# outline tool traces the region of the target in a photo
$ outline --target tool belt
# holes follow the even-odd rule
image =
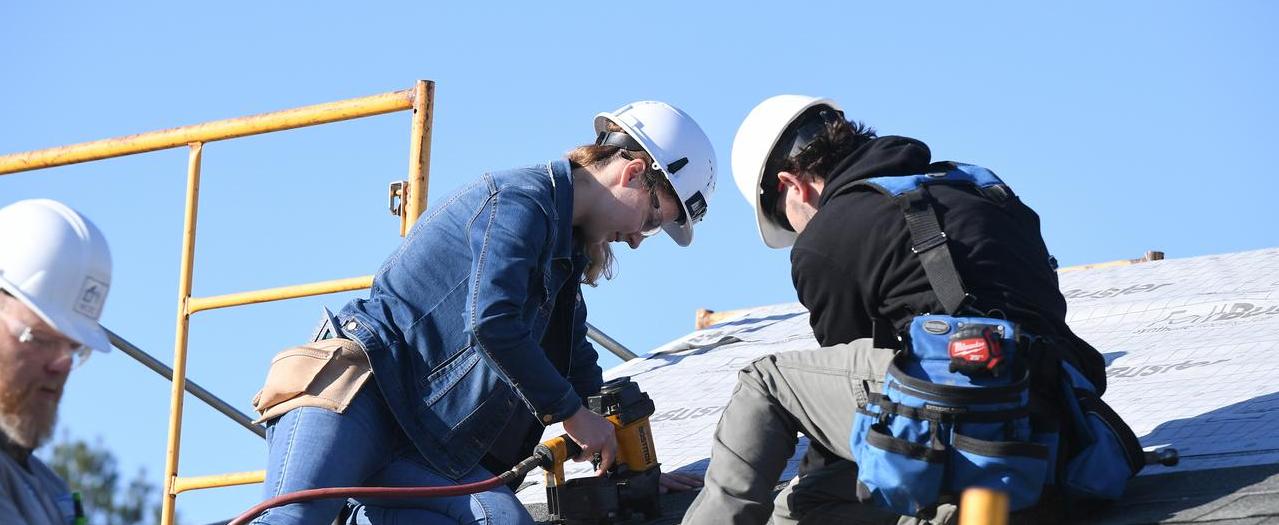
[[[1068,499],[1119,499],[1127,481],[1144,466],[1143,452],[1132,430],[1097,396],[1094,386],[1069,363],[1057,359],[1049,366],[1060,367],[1060,373],[1049,376],[1030,372],[1037,368],[1026,351],[1035,339],[1019,332],[1015,323],[1000,319],[933,315],[914,318],[906,342],[906,349],[895,357],[887,373],[881,394],[872,394],[867,405],[857,410],[849,443],[858,464],[858,497],[908,516],[920,516],[969,487],[991,488],[1008,493],[1011,511],[1035,505],[1045,486],[1057,486]],[[1036,424],[1031,417],[1031,388],[1057,390],[1051,408],[1061,421]],[[990,345],[999,356],[995,367],[964,367],[975,346]],[[973,344],[972,332],[985,331],[989,336]]]
[[[318,407],[342,413],[372,374],[368,358],[358,343],[349,339],[331,338],[289,348],[277,354],[273,359],[263,387],[253,398],[253,406],[260,416],[255,423],[271,420],[297,407]]]
[[[908,516],[926,516],[935,505],[969,487],[988,487],[1008,493],[1012,511],[1036,504],[1045,486],[1057,486],[1069,501],[1119,499],[1126,484],[1146,463],[1139,441],[1122,419],[1102,401],[1094,385],[1067,360],[1054,341],[1019,332],[1018,324],[976,311],[955,265],[927,188],[935,183],[970,187],[998,206],[1016,202],[1016,195],[993,173],[981,167],[952,163],[945,172],[866,179],[856,183],[891,197],[901,209],[910,232],[913,252],[917,255],[945,315],[916,316],[903,336],[904,350],[896,356],[887,373],[882,394],[871,396],[867,406],[857,409],[849,442],[858,466],[858,496]],[[1032,408],[1056,413],[1056,417],[1032,417]],[[1031,406],[1032,395],[1049,407]]]

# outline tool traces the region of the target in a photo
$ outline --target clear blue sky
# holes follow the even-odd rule
[[[781,92],[826,95],[884,134],[910,135],[929,143],[936,158],[982,164],[1001,174],[1040,215],[1047,244],[1064,265],[1137,257],[1150,248],[1180,257],[1275,247],[1274,206],[1268,187],[1279,112],[1278,6],[1272,2],[1186,2],[982,3],[977,9],[952,2],[722,3],[684,1],[611,4],[576,2],[473,3],[474,8],[339,2],[5,2],[0,11],[0,153],[11,153],[409,88],[417,78],[437,81],[431,202],[484,171],[546,161],[591,138],[591,116],[635,99],[661,99],[682,107],[699,121],[716,146],[723,177],[692,248],[680,249],[665,237],[634,252],[620,248],[621,276],[586,293],[594,324],[640,353],[691,331],[696,308],[728,309],[792,301],[787,252],[766,249],[757,239],[751,213],[730,179],[729,154],[736,125],[757,102]],[[206,145],[195,278],[195,295],[208,295],[372,273],[398,242],[395,221],[385,212],[386,184],[406,174],[409,122],[406,112],[376,118]],[[175,150],[0,178],[0,204],[38,196],[63,200],[92,218],[109,236],[116,274],[102,323],[169,363],[172,358],[186,150]],[[118,453],[126,474],[144,466],[159,485],[164,455],[169,384],[119,352],[97,356],[71,376],[60,427],[76,437],[98,438]],[[332,297],[198,314],[192,323],[190,377],[246,411],[272,353],[307,336],[322,304],[337,308],[347,297]],[[181,473],[197,475],[263,468],[262,441],[189,397]],[[187,524],[231,517],[258,499],[258,486],[182,495],[177,501]]]

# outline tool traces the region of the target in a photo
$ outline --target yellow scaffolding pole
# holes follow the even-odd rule
[[[202,298],[191,297],[187,303],[187,309],[189,313],[228,307],[252,304],[340,292],[351,291],[369,288],[372,284],[373,276],[359,277],[245,292]]]
[[[183,245],[180,267],[174,358],[174,371],[171,386],[171,407],[169,420],[161,520],[162,524],[172,524],[175,517],[175,493],[172,489],[176,478],[179,458],[183,402],[185,389],[189,315],[186,309],[192,286],[192,281],[200,173],[203,144],[197,142],[191,144],[188,168],[188,180],[185,203]]]
[[[178,474],[190,315],[205,310],[367,288],[373,279],[368,276],[201,298],[192,297],[195,240],[203,148],[205,143],[383,114],[397,111],[412,110],[408,180],[398,184],[401,206],[398,211],[401,235],[405,235],[426,207],[434,101],[434,82],[420,80],[411,89],[261,114],[46,149],[0,156],[0,175],[105,159],[185,146],[189,147],[183,242],[179,284],[172,382],[161,524],[172,525],[175,515],[176,495],[184,491],[262,482],[262,471],[181,478]]]
[[[194,143],[204,143],[334,122],[411,109],[422,84],[434,85],[428,81],[420,81],[417,89],[399,91],[366,97],[321,104],[280,111],[187,126],[34,151],[0,156],[0,175],[85,162],[179,147]],[[421,101],[427,108],[431,107],[431,101]],[[426,91],[433,92],[433,86]]]
[[[426,207],[426,192],[429,180],[430,146],[432,134],[434,83],[419,82],[414,91],[413,117],[412,121],[409,165],[408,194],[402,198],[403,208],[400,214],[402,218],[400,236],[406,236],[411,226]]]
[[[265,476],[265,471],[257,471],[179,478],[175,479],[172,490],[175,495],[182,492],[193,490],[251,484],[264,482]]]

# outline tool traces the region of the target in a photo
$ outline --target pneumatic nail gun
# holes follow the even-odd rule
[[[638,513],[649,519],[660,516],[659,491],[660,465],[657,460],[649,419],[654,412],[654,403],[628,376],[605,382],[599,394],[587,398],[587,408],[613,422],[618,444],[617,461],[600,477],[585,477],[565,480],[563,463],[581,453],[580,447],[566,434],[543,442],[536,449],[545,470],[549,512],[552,522],[568,525],[601,525],[628,522]]]

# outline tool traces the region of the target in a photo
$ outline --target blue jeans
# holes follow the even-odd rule
[[[386,407],[376,385],[370,380],[342,414],[320,408],[304,407],[295,409],[267,424],[268,464],[264,490],[266,499],[305,489],[344,486],[375,486],[398,487],[438,486],[482,481],[493,475],[478,465],[461,479],[454,481],[434,471],[406,437]],[[376,525],[398,523],[431,524],[534,524],[533,520],[509,488],[502,486],[489,492],[441,498],[358,500],[351,523]],[[268,510],[255,520],[253,524],[330,524],[345,504],[341,499],[330,499],[293,504]]]

